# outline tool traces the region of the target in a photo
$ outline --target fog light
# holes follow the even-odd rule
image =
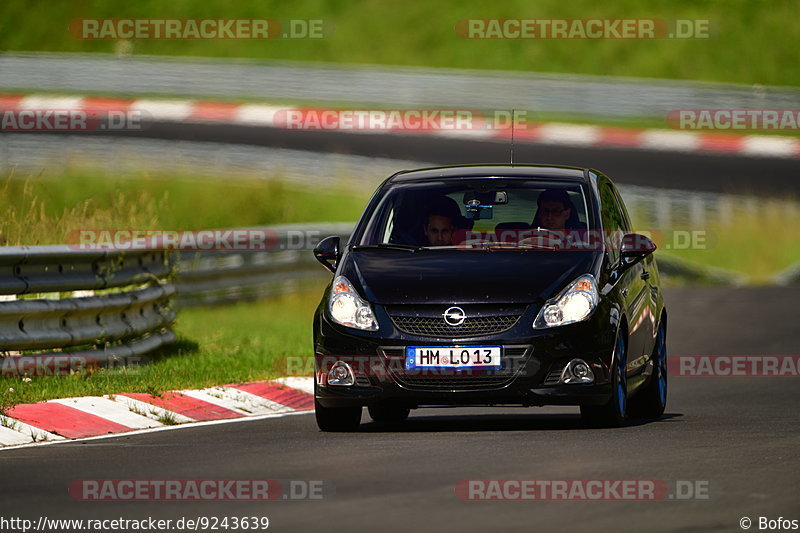
[[[590,370],[586,364],[582,363],[577,363],[572,367],[572,371],[575,376],[579,378],[586,378],[589,374]]]
[[[580,359],[574,359],[567,364],[562,373],[560,381],[567,384],[580,383],[591,383],[596,379],[590,366],[584,361]]]
[[[354,374],[350,366],[346,363],[342,361],[337,361],[332,366],[328,373],[328,385],[345,386],[352,386],[355,382]]]

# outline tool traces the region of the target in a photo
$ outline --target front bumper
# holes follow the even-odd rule
[[[325,407],[362,406],[387,403],[413,408],[425,406],[514,405],[597,405],[605,403],[611,395],[609,371],[613,349],[613,329],[606,314],[600,308],[585,322],[544,330],[533,330],[531,311],[526,312],[512,329],[501,334],[469,338],[449,339],[413,336],[395,329],[390,321],[382,321],[378,332],[363,332],[331,323],[320,308],[315,317],[315,390],[318,401]],[[476,346],[480,345],[502,345],[504,366],[498,371],[455,371],[427,372],[422,375],[404,370],[405,346]],[[591,367],[596,380],[588,384],[559,384],[561,372],[568,362],[576,358],[584,359]],[[327,385],[327,373],[333,363],[341,360],[351,365],[357,381],[353,386]]]

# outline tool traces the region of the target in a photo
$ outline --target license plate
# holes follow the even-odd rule
[[[501,346],[459,346],[453,347],[431,346],[411,346],[406,348],[406,370],[429,368],[501,368]]]

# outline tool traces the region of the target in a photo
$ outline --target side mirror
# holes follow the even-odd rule
[[[657,247],[653,241],[644,235],[634,233],[630,233],[623,236],[620,255],[625,262],[629,264],[636,263],[655,251]]]
[[[336,236],[329,236],[319,242],[313,251],[315,258],[327,269],[335,273],[339,258],[340,237]]]

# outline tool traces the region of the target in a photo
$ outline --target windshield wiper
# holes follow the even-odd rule
[[[558,250],[558,247],[541,243],[521,243],[511,242],[509,243],[496,243],[489,245],[489,248],[495,250],[501,249],[514,250]]]
[[[402,244],[392,243],[380,243],[376,244],[355,245],[351,248],[354,250],[373,249],[387,249],[402,250],[412,252],[412,253],[421,250],[426,249],[426,247]]]

